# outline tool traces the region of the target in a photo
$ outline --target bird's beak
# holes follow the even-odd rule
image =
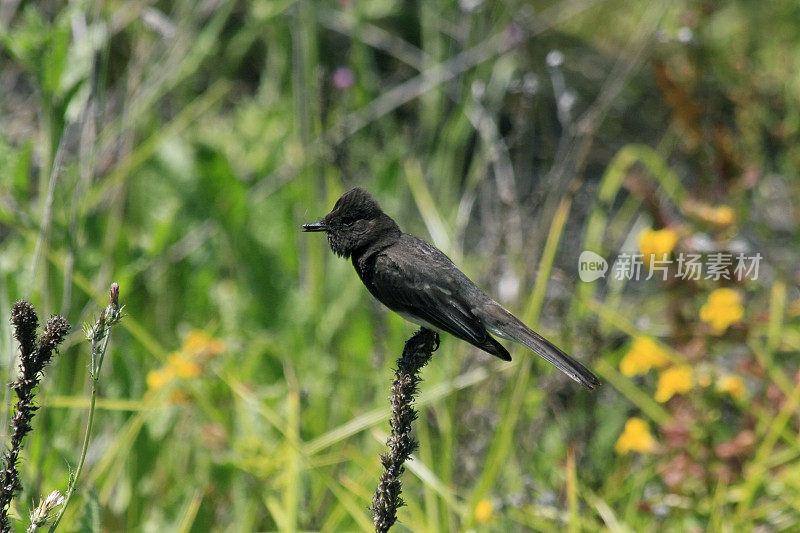
[[[316,222],[312,223],[304,224],[302,226],[303,231],[308,232],[315,232],[326,231],[329,229],[329,225],[324,223],[325,222]]]

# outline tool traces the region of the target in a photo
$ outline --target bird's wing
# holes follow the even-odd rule
[[[394,253],[390,250],[378,255],[373,281],[368,288],[385,305],[396,312],[417,317],[437,328],[443,330],[480,347],[486,344],[489,337],[482,323],[473,313],[460,296],[460,291],[477,289],[442,252],[421,240],[415,238],[402,248],[402,253]]]

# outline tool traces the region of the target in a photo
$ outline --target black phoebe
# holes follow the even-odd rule
[[[325,231],[333,253],[346,258],[350,257],[357,273],[372,295],[389,308],[410,321],[435,331],[445,331],[503,360],[511,361],[509,353],[490,333],[522,344],[582,385],[592,389],[601,382],[592,372],[524,324],[512,314],[484,293],[442,252],[429,243],[403,232],[392,218],[385,214],[369,193],[360,188],[352,188],[339,198],[331,212],[318,222],[302,225],[304,231]]]

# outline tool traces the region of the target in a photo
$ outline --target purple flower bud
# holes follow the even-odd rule
[[[119,286],[117,282],[113,282],[110,287],[110,303],[115,306],[119,305],[118,304],[119,292]]]
[[[513,23],[507,26],[504,30],[504,43],[507,48],[515,48],[524,42],[527,36],[525,30],[519,24]]]
[[[354,84],[355,76],[353,71],[348,67],[337,67],[332,76],[332,83],[335,88],[341,91],[348,89]]]

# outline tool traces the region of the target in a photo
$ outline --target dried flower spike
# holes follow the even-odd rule
[[[402,489],[400,477],[404,470],[403,464],[418,446],[418,442],[411,435],[412,423],[417,417],[417,412],[413,406],[414,398],[417,392],[417,387],[421,380],[419,373],[431,358],[439,343],[438,333],[422,328],[407,341],[402,355],[397,364],[396,376],[391,389],[390,401],[392,412],[390,420],[391,432],[387,442],[390,451],[380,456],[384,469],[372,502],[373,520],[377,532],[387,532],[395,522],[397,509],[404,504],[400,496]]]
[[[8,510],[14,496],[22,487],[17,467],[24,437],[31,429],[31,421],[37,408],[34,404],[35,389],[41,379],[44,368],[51,359],[58,346],[64,339],[70,327],[64,317],[54,316],[49,319],[42,336],[37,344],[36,331],[38,320],[34,307],[27,301],[17,301],[12,309],[11,320],[14,327],[14,334],[19,343],[20,359],[18,379],[11,385],[18,398],[11,421],[11,438],[9,447],[2,457],[2,468],[0,472],[0,531],[11,531]]]

